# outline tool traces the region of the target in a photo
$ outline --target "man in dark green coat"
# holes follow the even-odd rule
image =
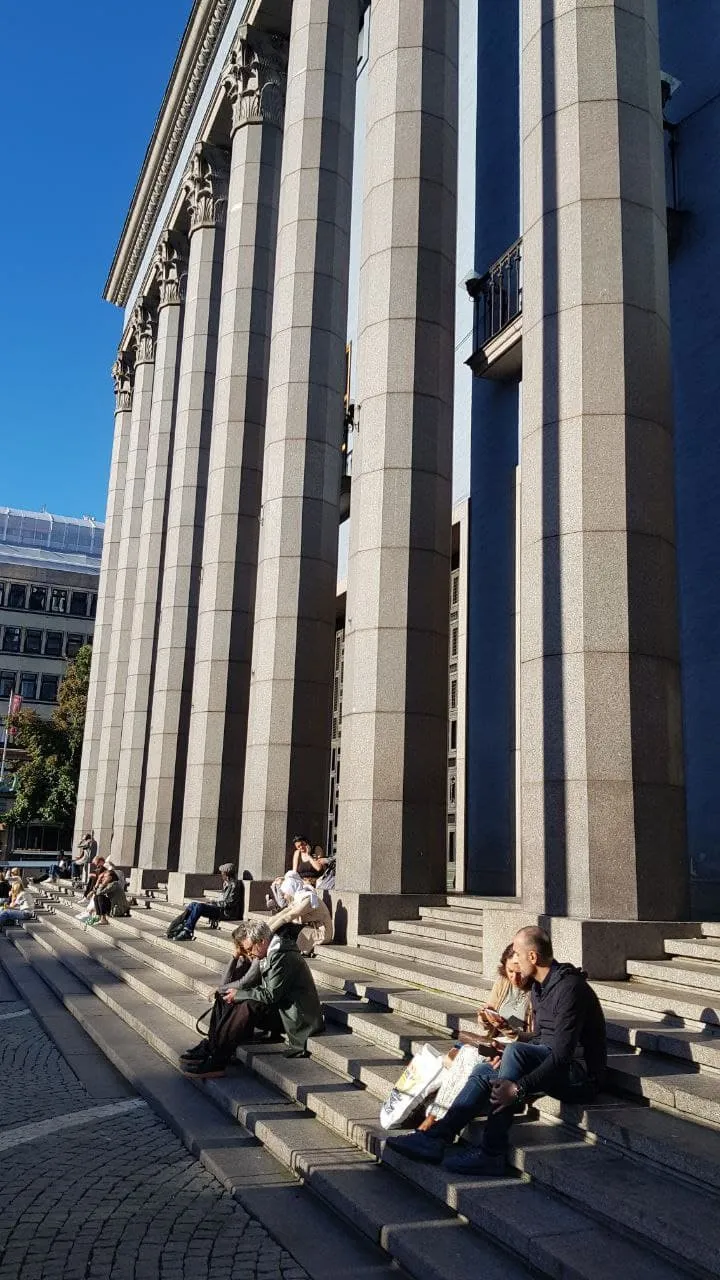
[[[283,1030],[289,1039],[285,1057],[308,1057],[307,1040],[324,1029],[323,1014],[311,971],[295,940],[295,931],[290,925],[274,935],[267,923],[259,922],[248,926],[243,942],[246,956],[260,964],[257,979],[249,986],[244,984],[226,991],[222,998],[232,1009],[227,1014],[200,1044],[183,1055],[182,1071],[196,1078],[211,1078],[223,1075],[239,1044],[252,1040],[256,1028],[268,1032]]]
[[[248,937],[252,956],[260,960],[260,983],[249,990],[228,993],[227,1001],[241,999],[277,1010],[289,1043],[286,1056],[307,1056],[307,1038],[324,1030],[323,1014],[311,970],[298,948],[293,931],[273,934],[265,921],[250,926]]]

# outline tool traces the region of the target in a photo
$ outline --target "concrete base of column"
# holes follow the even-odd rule
[[[160,884],[165,885],[168,879],[168,872],[164,869],[156,869],[135,867],[130,871],[129,882],[130,892],[137,895],[147,890],[156,890]]]
[[[488,902],[483,908],[483,971],[486,976],[494,975],[500,956],[517,931],[524,926],[538,924],[551,934],[554,953],[559,961],[572,963],[584,969],[590,978],[596,980],[612,980],[625,978],[628,959],[656,960],[665,956],[664,938],[693,937],[699,935],[699,925],[693,922],[600,920],[534,915],[520,904]]]
[[[168,886],[168,900],[172,903],[182,904],[185,899],[203,899],[205,890],[215,890],[219,892],[222,887],[220,875],[213,873],[207,873],[165,872]]]
[[[333,890],[331,896],[331,907],[334,920],[334,943],[356,945],[359,935],[386,932],[390,919],[419,919],[419,906],[444,906],[448,900],[445,894],[378,894],[339,890]]]

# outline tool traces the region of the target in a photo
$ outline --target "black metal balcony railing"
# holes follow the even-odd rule
[[[518,240],[489,269],[484,276],[468,285],[468,289],[475,302],[474,331],[474,348],[476,352],[496,336],[522,312],[522,241]]]

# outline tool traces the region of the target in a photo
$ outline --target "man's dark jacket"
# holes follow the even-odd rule
[[[224,886],[220,903],[224,919],[231,920],[241,920],[244,913],[244,885],[242,881],[232,878],[227,880]]]
[[[550,1047],[552,1051],[539,1066],[522,1079],[526,1093],[541,1093],[552,1076],[578,1058],[584,1062],[589,1079],[599,1087],[602,1083],[607,1064],[605,1019],[600,1004],[583,971],[570,964],[561,964],[554,960],[543,983],[535,982],[530,990],[536,1041]]]
[[[236,999],[242,999],[277,1009],[290,1045],[296,1048],[304,1048],[309,1037],[323,1030],[324,1026],[323,1014],[311,970],[293,938],[283,934],[275,934],[266,957],[260,964],[261,976],[257,986],[236,992]]]

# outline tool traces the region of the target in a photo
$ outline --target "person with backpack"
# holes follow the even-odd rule
[[[210,922],[210,927],[216,927],[220,920],[241,920],[244,913],[244,884],[238,880],[232,864],[223,864],[219,869],[222,879],[222,895],[218,902],[202,901],[195,901],[188,904],[180,915],[173,920],[167,931],[167,937],[179,941],[193,940],[195,928],[200,918],[207,918]]]

